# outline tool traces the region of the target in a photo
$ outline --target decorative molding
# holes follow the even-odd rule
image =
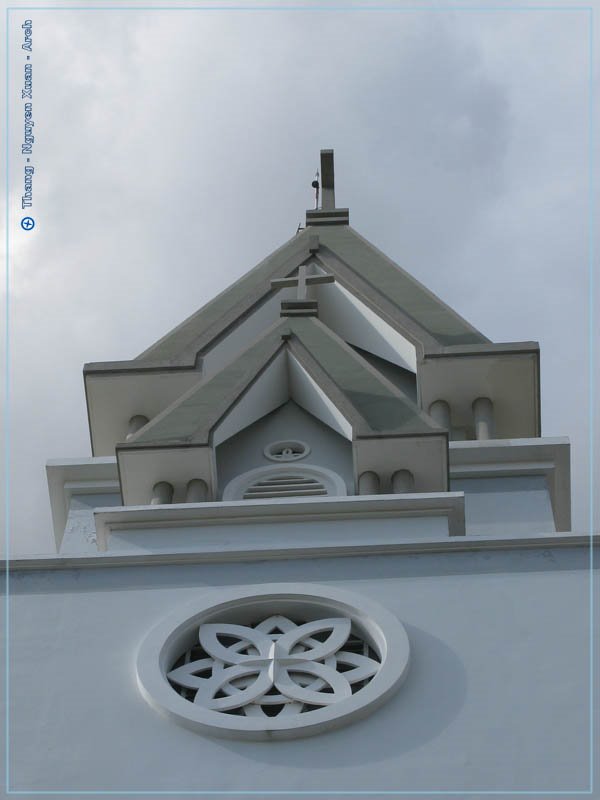
[[[99,508],[94,511],[97,527],[107,533],[114,529],[165,528],[165,522],[171,522],[174,528],[191,526],[195,524],[204,527],[212,525],[242,523],[279,523],[359,519],[397,519],[409,517],[444,517],[448,519],[450,536],[464,536],[464,492],[441,492],[437,493],[413,493],[406,495],[383,495],[310,498],[295,498],[265,501],[236,501],[178,505],[166,507],[160,507],[148,505]]]
[[[311,450],[310,446],[306,442],[295,440],[284,440],[271,443],[265,447],[263,452],[265,457],[271,461],[282,462],[287,462],[296,461],[304,458],[310,454]]]
[[[257,611],[257,621],[251,624],[207,623],[200,625],[198,640],[180,656],[167,678],[181,696],[206,708],[225,713],[238,713],[247,716],[273,717],[281,715],[289,717],[339,702],[352,695],[356,684],[366,685],[377,673],[381,665],[380,658],[358,632],[351,633],[352,622],[347,616],[297,622],[282,614],[272,614],[263,619],[264,612]]]
[[[450,479],[513,477],[532,475],[542,475],[546,477],[552,506],[556,530],[560,532],[570,531],[571,525],[570,456],[570,443],[567,437],[542,438],[504,439],[477,441],[451,441],[449,445]]]
[[[540,437],[539,348],[536,343],[514,343],[510,345],[475,345],[445,348],[443,352],[427,353],[418,364],[417,375],[418,389],[423,407],[427,408],[436,401],[443,400],[450,406],[453,427],[466,429],[470,437],[474,436],[473,402],[480,397],[488,398],[494,405],[495,434],[499,439]]]
[[[356,550],[371,552],[405,540],[405,536],[400,530],[391,542],[379,542],[373,530],[360,548],[355,542],[344,541],[342,536],[336,533],[328,544],[315,549],[314,542],[303,541],[301,537],[287,538],[281,536],[280,525],[292,522],[303,522],[365,519],[365,525],[376,519],[398,519],[432,517],[446,520],[449,537],[465,537],[464,496],[463,492],[443,492],[429,494],[387,495],[253,500],[177,505],[165,507],[147,505],[96,509],[94,514],[100,551],[108,550],[110,533],[116,531],[134,533],[139,530],[190,528],[196,527],[205,531],[211,526],[253,523],[265,523],[262,546],[254,551],[249,545],[245,534],[239,542],[223,542],[219,549],[220,558],[225,561],[239,556],[261,558],[270,553],[277,557],[293,557],[297,555],[319,553],[337,555],[351,554]]]
[[[221,737],[270,740],[274,738],[290,739],[320,733],[352,722],[372,712],[399,688],[407,673],[411,651],[406,631],[398,619],[382,606],[357,594],[318,585],[285,583],[232,589],[222,587],[198,599],[158,625],[142,643],[137,660],[138,685],[144,698],[156,709],[192,730]]]
[[[291,551],[280,548],[257,550],[222,550],[218,551],[192,550],[162,553],[100,553],[95,555],[25,556],[9,559],[8,567],[11,572],[38,570],[61,570],[77,568],[99,568],[189,565],[194,564],[274,560],[281,559],[346,557],[372,555],[417,555],[468,552],[475,553],[483,551],[552,550],[556,548],[589,548],[600,546],[600,534],[554,533],[546,534],[491,536],[459,536],[426,540],[410,538],[387,544],[346,545],[314,547],[304,546]]]

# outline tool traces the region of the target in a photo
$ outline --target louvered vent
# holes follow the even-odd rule
[[[328,493],[323,483],[315,478],[296,474],[274,476],[257,481],[247,488],[243,495],[243,499],[256,499],[286,497],[319,496],[327,495]]]

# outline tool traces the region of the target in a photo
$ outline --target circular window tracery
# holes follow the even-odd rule
[[[378,655],[357,630],[352,631],[352,621],[346,617],[297,622],[284,615],[271,615],[254,625],[218,624],[199,625],[199,642],[182,655],[167,674],[168,680],[181,696],[206,708],[225,713],[268,717],[306,713],[340,701],[361,689],[376,675],[381,665]]]
[[[376,708],[403,681],[409,664],[409,643],[402,624],[382,607],[356,595],[319,586],[272,584],[259,590],[251,589],[221,590],[193,607],[160,624],[143,643],[138,656],[138,682],[145,697],[152,705],[188,727],[215,735],[243,738],[291,738],[315,733],[341,725]]]

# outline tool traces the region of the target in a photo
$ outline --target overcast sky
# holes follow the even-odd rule
[[[494,341],[538,340],[541,346],[543,436],[569,436],[572,444],[573,528],[588,531],[589,294],[588,269],[589,177],[589,21],[586,11],[472,11],[280,10],[126,10],[107,6],[104,10],[11,11],[11,225],[11,460],[13,553],[52,552],[53,542],[44,464],[50,458],[90,456],[82,373],[83,362],[133,358],[294,234],[312,200],[311,184],[321,148],[335,148],[337,205],[349,206],[352,225]],[[34,232],[20,232],[22,179],[20,78],[23,61],[21,22],[28,17],[34,25]]]

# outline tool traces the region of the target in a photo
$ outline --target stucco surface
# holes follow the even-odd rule
[[[524,535],[534,533],[555,532],[555,524],[547,481],[544,475],[527,475],[506,477],[452,479],[451,484],[452,491],[463,491],[465,495],[465,517],[467,534],[484,535],[500,534],[509,528],[512,533]]]
[[[16,572],[11,579],[10,620],[11,786],[23,790],[244,790],[264,791],[309,790],[433,790],[583,790],[588,786],[589,667],[587,551],[583,548],[325,559],[189,566]],[[186,730],[160,716],[142,700],[136,685],[134,666],[139,643],[159,620],[206,591],[218,592],[218,587],[275,581],[315,582],[357,592],[384,605],[403,621],[411,641],[412,661],[407,681],[389,703],[366,719],[335,732],[293,742],[257,743],[216,740]]]

